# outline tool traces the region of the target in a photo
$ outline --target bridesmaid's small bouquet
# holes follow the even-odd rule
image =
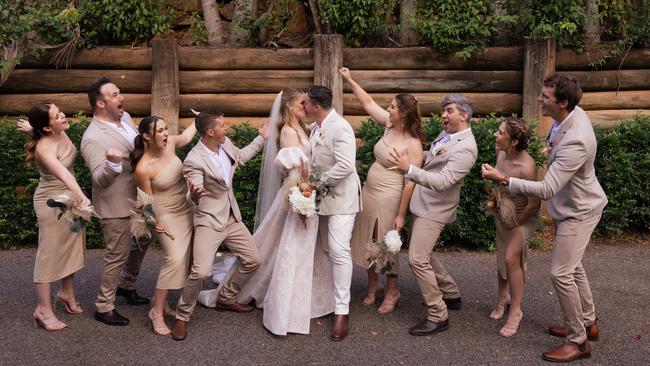
[[[141,239],[149,240],[152,238],[152,234],[159,223],[153,210],[154,197],[139,189],[137,190],[137,201],[130,200],[133,206],[131,210],[130,221],[130,230],[138,243]],[[174,236],[165,228],[164,234],[168,236],[172,240],[174,240]]]
[[[488,214],[500,218],[501,221],[509,227],[519,226],[516,220],[516,209],[514,204],[511,199],[507,188],[493,185],[485,182],[485,188],[488,194],[488,199],[480,205],[480,208]]]
[[[381,274],[390,273],[395,264],[394,261],[395,257],[394,254],[399,253],[402,243],[400,235],[397,230],[390,230],[385,235],[383,241],[376,244],[371,244],[371,254],[368,259],[369,265],[370,268],[373,264],[381,268],[380,271]]]
[[[85,226],[87,222],[91,220],[92,216],[99,218],[101,218],[95,211],[92,205],[83,203],[81,198],[76,194],[69,191],[66,191],[53,198],[48,199],[46,203],[48,207],[57,208],[61,211],[58,216],[59,221],[62,219],[69,224],[69,228],[71,232],[76,233],[80,232]]]

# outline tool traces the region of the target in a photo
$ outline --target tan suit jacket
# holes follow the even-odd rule
[[[198,205],[194,205],[194,226],[206,226],[218,231],[225,231],[231,212],[238,223],[242,220],[239,208],[232,187],[232,183],[235,170],[239,165],[243,165],[255,156],[264,147],[264,138],[258,136],[247,147],[240,149],[233,145],[232,141],[228,137],[221,147],[228,156],[232,162],[229,180],[231,185],[227,186],[221,168],[215,165],[210,155],[210,151],[201,143],[197,143],[189,153],[183,163],[183,172],[185,177],[191,179],[192,183],[198,187],[202,187],[209,193],[200,199]]]
[[[417,183],[410,204],[410,210],[414,215],[443,223],[449,223],[456,220],[456,210],[459,202],[461,187],[464,179],[476,162],[478,151],[475,139],[470,129],[458,134],[436,151],[436,156],[431,156],[431,151],[426,152],[424,166],[420,168],[413,166],[408,178]],[[431,143],[434,144],[444,136],[443,132]]]
[[[132,144],[106,122],[93,118],[83,135],[81,142],[81,152],[84,160],[91,173],[92,181],[92,202],[98,214],[103,218],[129,218],[131,205],[127,199],[136,200],[136,187],[129,157],[132,150]],[[107,163],[105,153],[108,148],[118,149],[123,155],[121,174],[114,172]],[[124,112],[121,120],[129,125],[137,131],[137,129],[128,113]]]
[[[320,128],[313,128],[310,139],[312,153],[310,165],[312,169],[320,172],[322,181],[329,181],[332,185],[330,191],[331,195],[320,201],[318,215],[326,215],[353,214],[359,212],[362,208],[360,193],[362,188],[356,170],[356,142],[353,129],[345,119],[333,111],[323,122]]]
[[[552,141],[548,141],[551,149],[548,160],[548,170],[542,181],[529,181],[516,178],[512,178],[510,184],[510,191],[516,193],[535,196],[548,201],[548,210],[552,217],[559,221],[572,218],[581,220],[601,214],[608,201],[606,196],[595,175],[594,162],[596,155],[597,143],[591,122],[583,109],[575,106],[572,116],[561,124]]]

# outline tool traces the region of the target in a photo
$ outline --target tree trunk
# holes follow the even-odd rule
[[[24,53],[26,46],[23,41],[11,40],[8,45],[3,45],[1,62],[5,64],[4,69],[2,73],[0,73],[0,87],[8,80],[9,76],[12,72]]]
[[[221,47],[224,45],[223,36],[223,29],[216,0],[201,0],[204,21],[206,26],[208,40],[208,44],[212,47]]]
[[[417,0],[401,0],[400,9],[400,42],[401,46],[411,46],[417,44],[417,36],[413,28],[413,24],[412,20],[415,15],[416,6],[415,1]]]
[[[584,39],[587,46],[596,44],[600,43],[600,20],[598,8],[598,0],[586,0],[586,15],[585,32]]]
[[[235,4],[231,34],[231,45],[236,46],[245,47],[250,46],[251,38],[250,30],[243,27],[243,23],[252,19],[256,19],[256,10],[254,7],[256,2],[253,0],[235,0]]]

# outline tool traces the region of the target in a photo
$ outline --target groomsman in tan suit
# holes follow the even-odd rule
[[[332,108],[332,90],[322,86],[312,86],[307,92],[304,103],[306,114],[316,122],[310,136],[312,153],[310,165],[313,170],[319,172],[321,181],[331,184],[330,195],[322,199],[319,204],[319,237],[324,246],[329,248],[329,253],[333,268],[335,304],[335,316],[331,336],[333,341],[341,341],[347,336],[349,327],[348,321],[351,279],[353,270],[350,242],[356,214],[361,210],[361,185],[356,170],[356,148],[354,131],[348,122]]]
[[[554,74],[544,80],[542,90],[538,100],[542,105],[542,114],[553,118],[554,124],[547,138],[550,151],[548,158],[548,170],[543,180],[538,182],[507,177],[487,164],[483,164],[483,177],[509,186],[511,192],[534,196],[548,201],[548,211],[555,221],[556,240],[551,255],[551,279],[556,291],[564,317],[564,326],[549,327],[549,334],[566,338],[567,342],[542,355],[545,360],[557,362],[567,362],[589,356],[591,352],[590,340],[597,340],[599,333],[591,290],[581,261],[587,245],[607,203],[607,198],[595,175],[594,162],[596,155],[597,143],[591,122],[583,109],[577,106],[582,96],[582,91],[576,78]]]
[[[243,222],[232,187],[233,177],[237,167],[246,163],[262,150],[267,134],[266,125],[262,125],[258,130],[259,134],[248,146],[242,149],[237,148],[226,135],[228,126],[222,113],[201,112],[196,118],[195,125],[201,136],[200,140],[188,154],[183,164],[183,172],[188,181],[193,208],[194,229],[193,262],[191,271],[178,303],[176,311],[176,318],[171,329],[173,340],[184,340],[188,333],[188,323],[193,312],[205,278],[211,275],[212,265],[219,246],[223,243],[238,257],[240,265],[235,273],[219,292],[216,309],[222,311],[247,312],[255,308],[249,305],[236,303],[235,299],[241,288],[259,266],[261,259],[256,245],[251,234]]]
[[[107,77],[101,77],[88,88],[88,98],[94,113],[93,118],[81,139],[81,154],[92,175],[92,202],[97,212],[102,218],[102,232],[106,250],[99,292],[95,304],[96,308],[95,319],[108,325],[129,325],[129,320],[117,312],[114,305],[116,295],[125,297],[130,304],[137,305],[150,303],[148,299],[138,296],[134,289],[136,280],[142,261],[147,249],[147,243],[136,244],[132,238],[129,218],[131,205],[128,200],[135,199],[136,191],[129,155],[133,149],[134,139],[138,132],[130,116],[123,108],[124,98],[117,87]]]
[[[410,204],[410,210],[413,215],[409,245],[409,264],[415,275],[427,308],[427,319],[411,328],[408,333],[418,336],[429,335],[448,329],[449,325],[447,309],[461,309],[461,299],[457,284],[433,253],[434,246],[446,224],[454,222],[456,218],[456,210],[459,203],[461,186],[465,177],[476,162],[478,152],[476,142],[469,124],[473,110],[470,101],[462,95],[449,95],[442,100],[444,129],[432,143],[431,148],[425,155],[425,162],[422,168],[410,165],[406,152],[393,151],[391,155],[396,168],[405,173],[405,177],[417,183]]]

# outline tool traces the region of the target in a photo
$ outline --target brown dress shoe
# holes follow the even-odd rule
[[[586,330],[587,337],[589,341],[597,341],[599,338],[599,327],[597,323],[597,318],[591,326],[585,326]],[[566,326],[552,326],[548,328],[549,334],[553,336],[565,338],[567,334]]]
[[[188,322],[179,319],[175,319],[172,325],[171,334],[171,335],[174,340],[181,341],[183,340],[187,337],[188,333]]]
[[[441,331],[447,330],[449,327],[449,323],[448,319],[438,322],[434,322],[427,319],[413,327],[409,330],[409,334],[417,336],[421,336],[432,335]]]
[[[341,315],[335,314],[334,318],[334,322],[331,335],[331,339],[334,341],[341,341],[348,335],[349,329],[348,315]]]
[[[585,340],[582,344],[578,344],[573,342],[567,342],[550,351],[543,353],[543,359],[547,361],[556,362],[570,362],[581,358],[585,358],[590,356],[591,352],[591,346],[588,340]]]
[[[231,304],[225,304],[217,301],[215,309],[218,311],[230,311],[240,313],[244,313],[253,311],[255,309],[253,306],[242,304],[235,302]]]

